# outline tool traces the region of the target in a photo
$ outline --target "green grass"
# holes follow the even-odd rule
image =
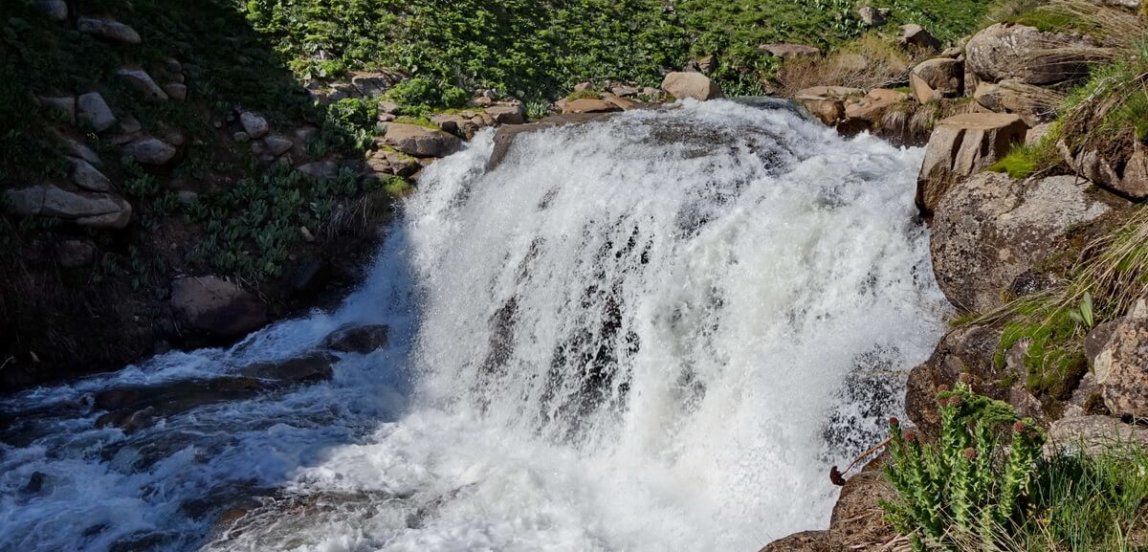
[[[988,170],[998,172],[1007,173],[1012,179],[1023,179],[1051,168],[1061,162],[1061,157],[1056,148],[1056,143],[1060,137],[1059,127],[1054,126],[1047,134],[1034,144],[1016,144],[1007,155],[990,166]]]

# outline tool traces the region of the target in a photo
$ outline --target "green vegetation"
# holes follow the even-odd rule
[[[1031,420],[1019,419],[1008,404],[973,394],[962,383],[953,391],[940,393],[941,435],[936,443],[923,444],[913,435],[903,433],[895,422],[891,425],[891,460],[884,472],[898,493],[898,500],[881,504],[899,532],[909,538],[914,550],[1091,552],[1137,550],[1130,535],[1144,530],[1148,497],[1148,451],[1131,443],[1104,442],[1101,450],[1087,453],[1080,447],[1056,450],[1050,457],[1040,455],[1044,437]]]
[[[853,0],[783,0],[679,1],[670,6],[661,0],[574,0],[463,0],[447,3],[428,0],[249,0],[241,7],[254,28],[271,38],[296,74],[304,78],[333,79],[351,70],[388,68],[406,72],[419,81],[400,93],[413,105],[451,106],[457,90],[490,88],[528,100],[554,99],[580,81],[620,80],[656,87],[664,70],[680,69],[690,60],[713,55],[718,63],[712,74],[729,94],[761,93],[763,79],[776,71],[778,61],[757,47],[767,43],[798,42],[829,49],[859,37],[864,31]],[[874,5],[893,8],[890,26],[910,22],[921,23],[942,40],[954,39],[973,29],[990,4],[983,0],[957,0],[941,3],[923,0],[895,0]]]
[[[1021,143],[1014,146],[1006,156],[990,166],[988,170],[998,172],[1007,173],[1012,179],[1023,179],[1053,167],[1061,162],[1060,154],[1056,149],[1056,143],[1061,135],[1058,126],[1053,126],[1040,140],[1033,144]]]
[[[891,462],[885,469],[885,474],[899,494],[899,502],[881,502],[897,530],[908,537],[915,550],[946,549],[978,543],[983,551],[995,548],[1001,528],[1008,528],[1019,520],[1037,472],[1035,468],[1044,438],[1031,420],[1019,420],[1008,404],[973,394],[963,385],[954,390],[940,394],[941,434],[936,444],[923,444],[916,438],[904,435],[896,423],[891,424]],[[1002,428],[1007,428],[1008,441],[1000,444]]]

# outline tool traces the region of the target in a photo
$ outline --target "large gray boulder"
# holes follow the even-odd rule
[[[1089,39],[1077,34],[1044,32],[1030,26],[1007,24],[994,24],[980,31],[970,39],[965,48],[967,67],[978,80],[994,83],[1007,79],[1011,79],[1026,84],[1045,86],[1076,81],[1087,77],[1092,67],[1113,59],[1117,52],[1112,49],[1098,47]]]
[[[1031,127],[1052,121],[1056,116],[1056,111],[1066,95],[1050,88],[1027,84],[1011,79],[1007,79],[995,84],[984,82],[978,84],[974,94],[975,101],[981,106],[996,113],[1010,113],[1018,115]]]
[[[258,298],[235,284],[214,276],[178,278],[172,283],[171,306],[178,319],[188,327],[221,338],[229,339],[241,337],[267,323],[267,308]]]
[[[73,182],[79,187],[89,191],[104,192],[111,191],[111,182],[106,176],[86,160],[78,158],[67,158],[71,165],[71,177]]]
[[[127,44],[140,44],[142,40],[139,34],[134,29],[127,25],[113,20],[87,17],[82,17],[77,20],[77,29],[81,32],[112,42]]]
[[[1028,127],[1018,115],[987,113],[968,113],[947,118],[938,123],[929,139],[924,160],[918,176],[916,203],[921,212],[926,215],[931,214],[950,187],[960,180],[984,169],[1006,155],[1014,144],[1024,142]]]
[[[123,228],[130,223],[132,215],[132,206],[124,199],[113,194],[76,192],[63,189],[51,184],[45,184],[25,188],[5,191],[4,195],[9,213],[24,216],[45,216],[56,217],[75,222],[80,225],[95,228]]]
[[[937,206],[931,226],[930,242],[934,271],[939,286],[951,303],[965,311],[984,312],[1004,304],[1004,292],[1022,275],[1062,247],[1069,229],[1096,220],[1120,201],[1091,187],[1088,182],[1073,176],[1060,176],[1015,180],[1002,173],[985,172],[964,180],[953,186]]]
[[[703,74],[692,72],[672,72],[666,75],[660,88],[677,99],[692,98],[699,101],[704,101],[722,97],[722,93],[717,84]]]
[[[90,92],[77,97],[77,119],[80,123],[89,127],[96,132],[102,132],[114,126],[117,120],[111,109],[99,92]]]
[[[1096,356],[1093,367],[1096,383],[1100,385],[1103,399],[1110,412],[1116,416],[1148,417],[1148,296],[1142,295],[1134,304],[1127,315],[1117,324],[1100,353]]]
[[[460,138],[443,131],[409,124],[390,123],[386,127],[385,143],[401,152],[420,158],[430,157],[441,158],[457,152],[461,146]]]
[[[156,166],[163,166],[170,162],[177,154],[177,148],[155,137],[145,136],[121,146],[123,153],[128,157],[143,165]]]

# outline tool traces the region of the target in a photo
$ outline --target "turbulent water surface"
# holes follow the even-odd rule
[[[788,112],[713,101],[672,111],[627,113],[602,122],[520,135],[502,165],[487,172],[493,136],[483,134],[465,151],[430,167],[362,287],[336,311],[278,323],[229,350],[171,353],[117,373],[0,399],[0,540],[0,550],[25,552],[67,550],[578,551],[753,550],[790,532],[826,525],[836,490],[828,483],[827,468],[876,440],[881,417],[898,411],[905,370],[925,357],[942,329],[943,302],[931,277],[924,230],[912,221],[913,180],[922,152],[896,149],[868,136],[845,140]],[[329,332],[345,324],[385,323],[391,327],[389,347],[367,355],[341,354],[332,380],[191,409],[129,434],[97,426],[91,396],[101,389],[230,375],[252,362],[291,358],[316,347]]]

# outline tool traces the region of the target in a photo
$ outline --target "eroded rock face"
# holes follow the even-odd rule
[[[1112,334],[1094,362],[1093,371],[1105,404],[1114,416],[1148,417],[1148,297],[1142,296],[1135,303],[1130,311],[1113,330]]]
[[[994,112],[1018,114],[1030,128],[1055,119],[1057,109],[1064,99],[1064,94],[1048,88],[1026,84],[1012,79],[1007,79],[997,83],[979,83],[974,94],[975,101],[981,106]]]
[[[1076,174],[1110,190],[1135,200],[1148,199],[1148,149],[1138,141],[1134,141],[1130,149],[1120,148],[1114,151],[1103,152],[1091,146],[1073,150],[1062,140],[1056,145],[1062,157]]]
[[[264,325],[267,321],[266,307],[252,294],[232,283],[214,276],[179,278],[172,283],[171,305],[178,318],[189,327],[216,337],[228,339],[240,337]]]
[[[967,66],[978,80],[994,83],[1010,78],[1020,83],[1044,86],[1076,81],[1086,78],[1091,67],[1112,59],[1116,52],[1110,49],[1097,47],[1088,39],[1072,34],[1043,32],[1033,27],[1007,24],[995,24],[980,31],[970,39],[965,48]]]
[[[1008,153],[1013,144],[1024,142],[1028,127],[1019,116],[1008,114],[982,113],[969,113],[951,117],[939,122],[930,137],[918,179],[916,203],[922,214],[930,215],[951,187],[960,180],[984,169]]]
[[[440,158],[457,152],[461,146],[461,141],[457,137],[443,131],[425,128],[417,125],[390,123],[387,127],[384,143],[404,153],[417,157],[431,157]]]
[[[1073,176],[1058,176],[1018,181],[1000,173],[987,172],[978,174],[955,185],[938,204],[930,233],[930,247],[938,285],[952,304],[966,311],[983,312],[1004,304],[1003,293],[1016,279],[1063,245],[1067,232],[1071,227],[1096,220],[1118,203],[1115,198],[1089,193],[1090,184]]]
[[[717,84],[703,74],[690,72],[670,72],[664,79],[661,86],[662,90],[679,99],[691,98],[702,101],[723,97],[721,91]]]

